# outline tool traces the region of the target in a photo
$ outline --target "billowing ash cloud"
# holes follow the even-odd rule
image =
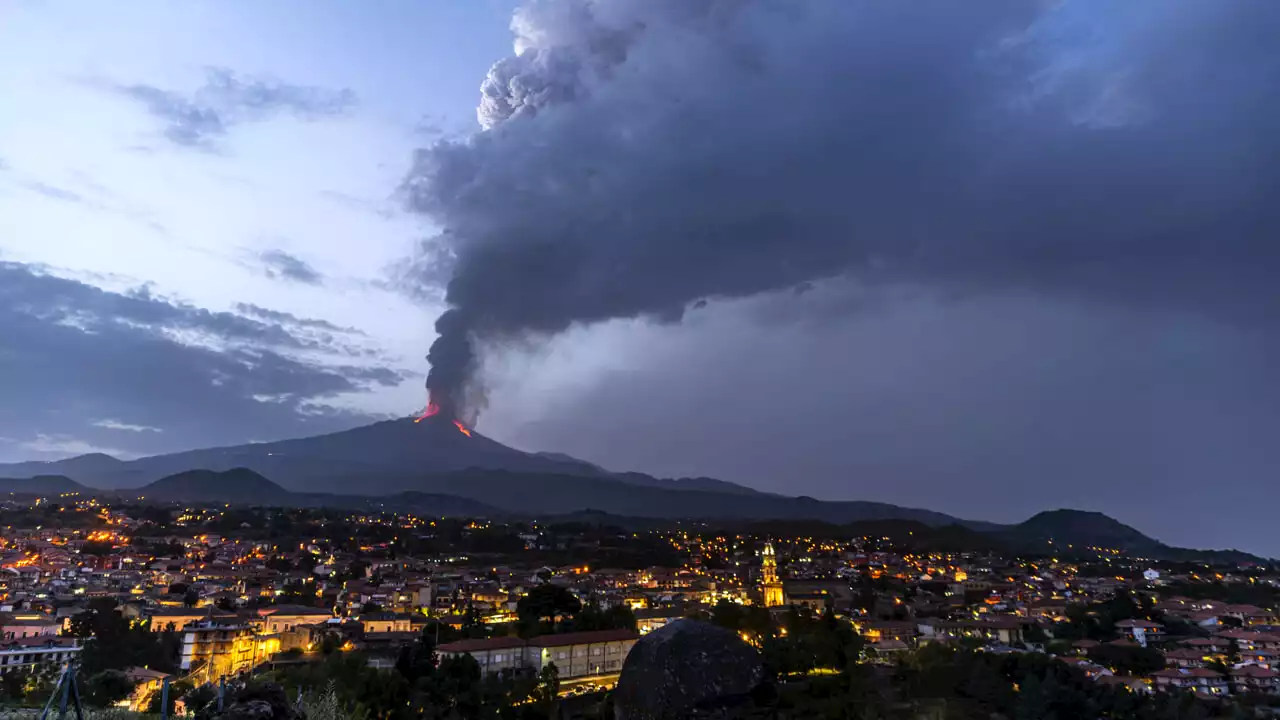
[[[823,280],[846,279],[868,286],[908,283],[949,291],[1006,290],[1072,294],[1204,312],[1239,323],[1273,318],[1280,305],[1272,276],[1280,268],[1279,203],[1277,60],[1272,40],[1280,29],[1280,5],[1242,0],[1209,3],[996,1],[977,4],[744,0],[532,0],[516,13],[517,55],[497,63],[484,82],[479,117],[484,133],[420,150],[404,186],[411,206],[444,229],[422,244],[420,277],[436,277],[441,256],[453,264],[427,386],[456,412],[476,363],[474,343],[622,317],[678,320],[690,305],[708,299],[743,297]]]

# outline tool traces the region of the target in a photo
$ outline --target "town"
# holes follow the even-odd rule
[[[1280,568],[1265,562],[1205,562],[1134,557],[1115,548],[1046,543],[1042,551],[1004,554],[981,548],[930,548],[928,535],[909,523],[834,526],[817,523],[633,523],[609,516],[510,520],[286,508],[149,504],[68,494],[50,497],[12,497],[2,506],[0,693],[9,705],[38,706],[58,690],[63,666],[73,667],[87,702],[140,712],[193,713],[235,682],[267,677],[300,698],[329,690],[336,702],[384,717],[410,715],[481,717],[479,707],[515,707],[567,717],[600,717],[631,650],[645,636],[689,617],[729,629],[762,657],[784,708],[834,694],[890,717],[922,717],[939,707],[1016,708],[1032,703],[1088,702],[1103,717],[1136,717],[1137,708],[1198,707],[1206,717],[1280,707]],[[959,670],[953,687],[925,687],[920,678],[948,684],[942,666]],[[974,689],[974,667],[991,674],[992,687]]]

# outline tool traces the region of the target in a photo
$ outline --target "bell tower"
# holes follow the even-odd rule
[[[785,604],[782,584],[778,581],[775,552],[771,543],[766,543],[762,553],[762,579],[761,586],[763,598],[763,604],[767,607],[775,607]]]

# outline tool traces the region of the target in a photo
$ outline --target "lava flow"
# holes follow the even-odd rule
[[[418,423],[439,413],[440,409],[438,405],[433,402],[429,403],[425,411],[422,415],[415,419],[414,423]],[[452,421],[454,426],[463,434],[468,437],[472,435],[471,431],[460,421],[456,419]]]
[[[439,406],[432,402],[428,404],[428,405],[424,413],[419,418],[415,419],[415,423],[420,422],[425,419],[436,415],[439,411]]]

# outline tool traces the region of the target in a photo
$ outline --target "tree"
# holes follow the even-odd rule
[[[581,603],[575,595],[562,586],[547,583],[536,586],[517,602],[517,614],[522,621],[534,621],[535,626],[537,620],[545,619],[552,630],[560,618],[578,613],[582,607]]]
[[[1092,649],[1089,653],[1090,660],[1125,675],[1144,676],[1164,668],[1165,662],[1162,653],[1152,648],[1123,646],[1104,644]]]
[[[116,602],[111,598],[92,599],[87,609],[73,617],[71,624],[71,635],[87,639],[81,655],[82,670],[91,675],[109,669],[122,670],[132,666],[148,667],[165,672],[176,671],[178,640],[176,632],[152,632],[144,626],[123,617],[116,609]]]
[[[84,683],[83,690],[86,702],[95,707],[109,707],[130,696],[136,684],[121,671],[108,669],[87,678]]]
[[[539,673],[537,685],[534,692],[534,701],[545,713],[549,717],[553,717],[555,706],[558,698],[560,683],[558,669],[553,661],[543,667]]]

